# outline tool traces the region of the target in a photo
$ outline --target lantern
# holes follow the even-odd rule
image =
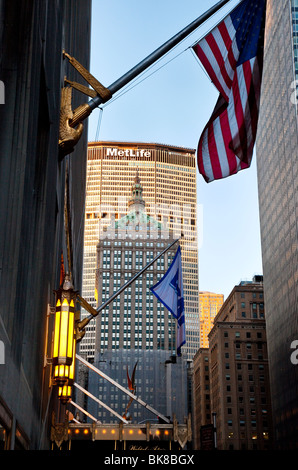
[[[53,379],[54,383],[61,386],[65,384],[67,382],[69,374],[69,366],[61,365],[56,365],[54,369],[54,374]]]
[[[72,363],[70,366],[66,366],[68,370],[65,370],[65,382],[59,386],[58,393],[59,399],[63,402],[61,403],[66,403],[71,400],[72,388],[73,382],[74,384],[75,365],[76,345],[76,341],[74,336],[73,345],[73,358]],[[60,366],[55,366],[58,367]]]
[[[55,315],[54,338],[53,357],[54,375],[53,377],[54,383],[60,386],[66,385],[72,373],[73,373],[72,368],[74,365],[75,335],[75,302],[77,293],[74,290],[68,274],[66,274],[63,285],[63,287],[56,291],[56,306]]]
[[[64,385],[60,387],[59,386],[58,394],[59,398],[61,401],[61,402],[65,404],[66,403],[71,399],[72,387],[68,385]]]

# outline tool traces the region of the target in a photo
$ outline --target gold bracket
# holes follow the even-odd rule
[[[84,93],[92,97],[96,96],[96,94],[100,96],[103,102],[105,102],[110,99],[112,95],[109,89],[103,86],[93,75],[74,58],[64,51],[62,56],[67,57],[70,63],[87,82],[93,89],[97,93],[90,95],[90,90],[92,94],[92,90],[88,89],[88,88],[74,82],[76,86],[75,87]]]
[[[69,80],[65,77],[64,82],[70,85],[71,87],[76,89],[84,94],[89,96],[93,99],[96,95],[97,97],[97,92],[94,90],[86,86],[73,81]]]
[[[87,317],[79,322],[79,318],[76,323],[76,336],[77,342],[81,341],[85,334],[85,326],[89,323],[90,319]],[[76,300],[80,303],[80,305],[94,317],[96,317],[98,313],[97,312],[86,300],[79,295],[77,294]]]
[[[72,96],[72,89],[76,89],[82,93],[93,98],[99,95],[103,103],[109,100],[112,96],[110,90],[106,88],[84,67],[73,57],[72,57],[63,50],[63,57],[68,59],[70,63],[87,82],[92,88],[86,86],[76,82],[69,80],[65,77],[64,81],[66,86],[62,87],[61,96],[60,118],[59,139],[59,147],[60,159],[64,158],[65,156],[73,151],[83,132],[83,126],[82,121],[88,117],[92,111],[87,102],[81,105],[73,111],[71,106]]]
[[[97,316],[97,311],[83,298],[79,295],[77,295],[77,300],[85,310],[86,310],[94,316]]]

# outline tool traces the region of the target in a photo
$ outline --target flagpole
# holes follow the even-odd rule
[[[110,100],[113,94],[121,89],[139,75],[172,49],[214,14],[227,4],[231,0],[221,0],[199,17],[166,42],[125,74],[109,86],[108,89],[112,95],[109,98]],[[95,109],[101,104],[103,103],[103,99],[98,95],[85,104],[84,109],[80,107],[75,110],[70,124],[73,128],[79,123],[82,118],[82,113],[84,113],[84,119]]]
[[[176,239],[161,252],[151,261],[137,273],[122,286],[108,299],[100,306],[96,310],[94,309],[93,313],[80,322],[78,326],[81,331],[90,321],[90,320],[94,318],[105,308],[121,293],[140,276],[153,264],[174,245],[181,239]],[[81,301],[81,299],[79,296],[78,300]]]

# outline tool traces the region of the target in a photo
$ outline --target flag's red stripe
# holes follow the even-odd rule
[[[241,169],[246,169],[250,167],[250,164],[246,163],[242,161],[241,160],[240,165]]]
[[[233,70],[235,71],[237,64],[237,60],[239,59],[235,58],[233,48],[231,47],[228,52],[228,59]]]
[[[225,45],[227,50],[229,50],[231,46],[232,42],[232,40],[229,33],[226,25],[224,21],[218,25],[218,29],[220,33]]]
[[[254,136],[253,132],[252,121],[253,109],[255,101],[251,93],[251,90],[254,91],[252,80],[252,75],[250,62],[248,61],[242,64],[244,79],[245,77],[245,82],[247,94],[247,99],[245,112],[244,119],[244,123],[247,131],[246,154],[245,163],[249,163],[251,158],[251,154],[252,142],[254,142]],[[248,135],[250,133],[250,140],[249,142]]]
[[[229,89],[231,88],[232,83],[231,79],[227,73],[223,57],[218,45],[213,35],[209,34],[206,38],[206,40],[209,46],[212,51],[220,69],[222,78],[223,78],[226,84]]]
[[[227,111],[224,111],[219,118],[220,120],[221,131],[222,133],[225,146],[227,160],[229,167],[230,171],[229,175],[234,174],[237,172],[237,160],[235,156],[234,152],[232,152],[230,148],[230,144],[232,141],[232,136],[230,128],[229,120]]]
[[[246,83],[248,95],[248,101],[250,112],[250,122],[252,133],[253,138],[253,142],[254,142],[257,130],[257,126],[258,108],[256,100],[256,91],[254,86],[251,65],[249,61],[246,61],[248,62],[243,64],[245,77],[246,79]],[[251,144],[249,146],[251,149]]]
[[[260,83],[254,83],[253,78],[253,73],[250,61],[243,64],[243,71],[245,79],[247,92],[247,106],[245,119],[245,123],[247,130],[250,129],[251,135],[251,141],[247,143],[247,152],[246,157],[244,160],[245,163],[250,164],[251,160],[257,131],[259,99],[260,95],[259,91]],[[256,63],[256,68],[259,65]],[[257,86],[258,90],[255,90]]]
[[[247,92],[247,106],[245,120],[246,128],[249,129],[250,127],[251,137],[251,141],[247,143],[247,155],[245,161],[246,163],[250,163],[252,156],[253,149],[257,130],[258,112],[258,108],[256,100],[256,92],[253,80],[251,65],[250,61],[243,64],[243,71],[245,79]]]
[[[232,40],[226,25],[223,21],[218,27],[219,30],[228,52],[228,56],[227,57],[231,67],[234,70],[236,67],[237,63],[237,59],[234,55],[234,51],[232,45]]]
[[[246,129],[244,120],[244,116],[241,99],[238,80],[237,72],[236,71],[234,78],[232,89],[234,100],[234,106],[235,114],[238,126],[239,139],[241,145],[242,155],[238,155],[240,159],[246,161],[247,153],[247,142]]]
[[[212,168],[213,174],[215,179],[219,179],[222,178],[222,174],[221,167],[219,159],[215,136],[214,133],[214,123],[210,121],[208,128],[208,145],[209,153],[210,157],[212,154],[211,161]]]

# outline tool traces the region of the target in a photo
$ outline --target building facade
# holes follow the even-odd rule
[[[293,104],[296,104],[296,109],[298,105],[298,4],[297,0],[291,0],[291,16],[293,32],[293,44],[294,66],[295,85],[292,87],[294,91],[296,88],[296,100],[294,95],[292,95],[292,99],[291,100]]]
[[[113,222],[119,221],[126,212],[131,189],[130,184],[136,174],[137,169],[141,180],[146,201],[146,214],[153,217],[157,222],[162,222],[166,230],[176,238],[183,236],[180,242],[182,255],[186,320],[186,344],[184,350],[190,360],[198,349],[199,341],[198,280],[197,212],[196,189],[196,169],[195,150],[162,145],[142,143],[110,142],[95,142],[89,143],[88,154],[86,208],[84,247],[83,297],[92,305],[97,306],[94,292],[97,255],[97,245],[107,227]],[[91,359],[95,352],[95,326],[91,323],[81,344],[80,353]]]
[[[159,280],[167,270],[173,260],[178,244],[177,243],[122,292],[108,307],[101,311],[96,320],[96,330],[95,349],[101,352],[119,349],[168,350],[172,356],[176,354],[176,323],[173,316],[156,298],[150,290]],[[131,188],[131,197],[128,202],[128,214],[115,222],[115,227],[107,226],[97,246],[96,288],[98,293],[98,307],[102,304],[116,292],[169,245],[173,242],[172,234],[159,222],[145,212],[145,202],[143,198],[143,190],[140,178],[136,176]]]
[[[194,357],[193,366],[193,405],[194,409],[193,416],[193,445],[196,450],[201,448],[201,427],[212,424],[212,420],[210,388],[210,378],[209,355],[209,348],[205,348],[201,347]]]
[[[176,243],[97,315],[96,321],[94,366],[100,369],[119,384],[127,388],[135,367],[133,382],[138,396],[164,416],[174,416],[182,423],[187,416],[187,373],[186,360],[176,356],[176,336],[177,324],[175,318],[153,295],[149,288],[157,283],[167,270],[171,263],[178,247]],[[142,184],[137,172],[131,188],[131,196],[128,202],[127,214],[105,227],[97,246],[96,293],[99,307],[168,246],[173,242],[172,234],[163,224],[147,214]],[[133,423],[149,421],[157,422],[159,418],[147,409],[132,401],[117,387],[98,375],[88,374],[88,391]],[[112,413],[92,400],[88,400],[88,411],[102,423],[112,423],[118,420]]]
[[[209,361],[209,375],[207,370],[202,370],[204,359],[207,355],[205,349],[198,355],[196,363],[201,371],[194,370],[194,386],[199,390],[198,403],[197,407],[200,412],[202,422],[198,423],[196,418],[197,436],[199,432],[199,427],[210,423],[210,412],[216,416],[216,441],[218,450],[269,450],[273,443],[273,431],[266,334],[265,313],[262,282],[254,280],[250,283],[244,282],[235,287],[223,305],[215,319],[213,327],[209,335],[209,351],[207,365]],[[207,392],[203,384],[210,386],[210,410],[207,422],[207,416],[201,405],[207,403],[203,395]],[[196,383],[201,380],[204,373],[202,384]],[[198,445],[201,440],[197,437]]]
[[[3,353],[0,359],[0,449],[10,450],[21,449],[42,450],[50,447],[49,431],[52,419],[51,411],[55,402],[55,392],[51,384],[50,348],[46,346],[51,332],[50,307],[55,305],[54,290],[59,288],[62,262],[65,269],[70,272],[76,289],[80,290],[82,282],[83,229],[85,198],[87,144],[87,124],[73,153],[62,157],[59,153],[60,98],[65,76],[71,80],[78,80],[76,73],[63,56],[63,50],[71,52],[83,66],[89,69],[91,8],[91,1],[58,0],[54,2],[0,0],[0,77],[5,89],[5,104],[1,99],[0,112],[0,171],[2,183],[0,189],[0,289],[1,293],[0,320],[0,348]],[[67,202],[71,223],[68,234],[72,244],[70,254],[67,249],[65,229],[65,206]],[[86,97],[74,91],[72,103],[73,109],[86,101]]]
[[[199,301],[200,323],[200,348],[208,348],[209,344],[208,335],[213,325],[214,319],[222,305],[224,301],[224,297],[223,294],[218,294],[210,292],[199,292]]]
[[[298,0],[268,0],[266,28],[264,67],[258,135],[256,147],[261,236],[268,347],[271,381],[272,402],[277,444],[280,449],[297,448],[298,438],[298,409],[297,405],[298,383],[298,367],[290,361],[292,343],[298,339],[298,329],[297,310],[298,306],[297,275],[298,258],[297,204],[298,168],[297,160],[298,144],[297,98],[298,82],[298,27],[297,23],[298,11]]]

